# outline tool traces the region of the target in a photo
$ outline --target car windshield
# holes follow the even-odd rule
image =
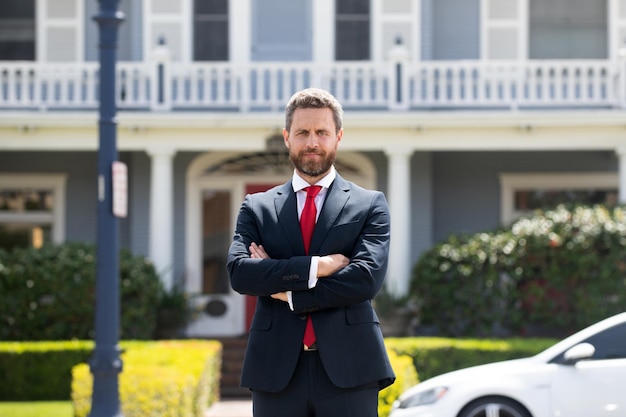
[[[598,333],[584,340],[583,343],[589,343],[594,346],[595,352],[591,360],[601,360],[626,358],[626,323],[622,323]],[[563,357],[565,352],[563,352],[549,362],[554,363],[563,363],[565,362]]]

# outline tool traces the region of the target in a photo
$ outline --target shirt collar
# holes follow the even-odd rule
[[[336,176],[336,171],[334,166],[331,166],[329,173],[313,185],[318,185],[324,187],[322,188],[328,189],[334,180]],[[311,185],[296,173],[295,169],[292,180],[292,186],[295,192],[299,191]]]

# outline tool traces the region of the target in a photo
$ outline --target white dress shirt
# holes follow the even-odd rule
[[[336,170],[332,165],[329,173],[313,185],[321,186],[322,188],[315,198],[316,212],[317,214],[316,221],[319,216],[329,188],[336,176]],[[311,185],[298,175],[295,169],[292,180],[292,184],[297,200],[298,219],[300,219],[306,200],[306,195],[307,193],[305,189]],[[308,288],[314,288],[316,285],[318,280],[317,275],[319,256],[312,256],[309,273]],[[293,310],[292,295],[292,291],[287,291],[288,302],[291,309]]]

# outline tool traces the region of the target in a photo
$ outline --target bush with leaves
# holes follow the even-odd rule
[[[45,245],[39,249],[15,249],[10,252],[0,251],[0,340],[51,340],[92,339],[94,335],[94,318],[96,298],[96,249],[94,245],[79,243],[68,243],[60,245]],[[156,313],[162,288],[153,265],[143,257],[135,256],[123,249],[120,253],[120,273],[121,339],[149,339],[153,337],[156,324]]]
[[[623,311],[626,306],[626,208],[618,207],[610,209],[600,205],[591,207],[579,206],[569,209],[563,205],[530,218],[522,219],[513,224],[511,230],[518,244],[515,254],[515,268],[509,271],[516,283],[518,307],[522,314],[513,317],[512,324],[521,329],[529,328],[528,324],[545,328],[549,331],[559,329],[566,334],[616,313]]]
[[[420,307],[420,324],[425,325],[435,325],[441,334],[454,336],[467,335],[485,336],[490,334],[509,303],[512,292],[512,281],[503,278],[511,260],[510,255],[515,244],[510,235],[505,233],[496,234],[481,233],[471,236],[452,236],[446,241],[435,246],[423,255],[415,266],[410,289],[411,295],[417,298],[417,303]]]
[[[444,335],[493,335],[497,328],[520,334],[563,336],[610,315],[624,310],[626,303],[626,260],[624,256],[626,245],[626,211],[624,207],[608,208],[601,206],[579,206],[571,208],[560,206],[555,209],[537,212],[533,217],[519,219],[508,229],[459,237],[454,236],[435,246],[421,257],[414,269],[411,284],[411,294],[419,300],[422,324],[433,325]]]

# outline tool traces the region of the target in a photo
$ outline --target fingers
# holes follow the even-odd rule
[[[260,259],[269,259],[269,256],[264,249],[262,245],[257,245],[256,243],[252,242],[249,248],[251,258]]]
[[[333,254],[325,256],[319,258],[318,267],[318,278],[325,277],[333,274],[341,269],[345,267],[349,264],[349,258],[343,255],[339,254]]]
[[[286,302],[288,302],[287,292],[280,292],[280,293],[272,294],[271,296],[272,298]]]
[[[341,269],[349,264],[349,258],[341,254],[332,254],[334,255],[329,255],[334,258],[334,259],[337,264],[337,270]]]

